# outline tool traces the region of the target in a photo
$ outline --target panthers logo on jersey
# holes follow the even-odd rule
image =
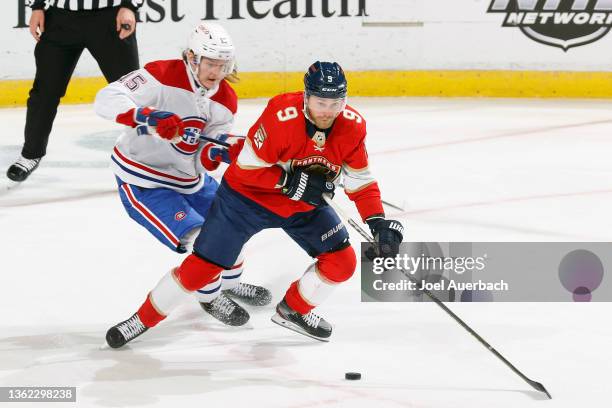
[[[183,154],[188,155],[194,155],[198,149],[200,141],[200,137],[206,125],[206,121],[199,117],[188,117],[183,119],[185,126],[185,132],[180,142],[172,145],[174,149]]]
[[[312,156],[302,159],[294,159],[291,164],[292,169],[303,168],[309,172],[321,174],[325,174],[327,181],[332,181],[336,179],[340,174],[341,166],[332,163],[326,158],[322,156]]]

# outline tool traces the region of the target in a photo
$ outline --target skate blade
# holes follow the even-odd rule
[[[271,317],[271,321],[279,325],[280,326],[288,329],[303,335],[314,339],[323,342],[329,342],[330,338],[323,338],[314,336],[308,333],[298,326],[291,322],[290,322],[283,318],[282,318],[278,313]]]

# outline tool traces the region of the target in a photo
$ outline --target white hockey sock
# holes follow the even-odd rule
[[[299,293],[306,302],[311,305],[316,306],[320,304],[328,298],[338,284],[327,279],[321,274],[317,267],[318,263],[315,263],[308,267],[304,274],[298,282],[298,289]]]
[[[221,280],[219,277],[218,279],[210,283],[194,292],[197,300],[202,303],[209,303],[213,301],[217,297],[218,297],[221,292]]]
[[[236,260],[231,270],[222,270],[222,286],[221,290],[228,290],[238,286],[241,280],[242,275],[244,268],[244,258],[243,251],[241,251]]]
[[[229,290],[239,285],[242,275],[244,258],[242,250],[236,260],[231,270],[223,270],[221,276],[221,281],[218,280],[210,283],[194,292],[199,302],[208,303],[215,299],[219,294],[221,290]],[[187,251],[189,253],[193,251],[193,245],[202,227],[197,227],[186,233],[181,239],[181,244]]]
[[[185,249],[187,253],[191,253],[193,250],[193,245],[196,239],[200,232],[201,228],[201,226],[194,228],[183,235],[180,240],[181,246]]]
[[[180,283],[175,275],[175,269],[172,269],[170,272],[166,273],[150,293],[150,297],[151,301],[158,312],[166,316],[168,316],[175,307],[179,305],[182,301],[190,296],[191,292],[185,289]]]

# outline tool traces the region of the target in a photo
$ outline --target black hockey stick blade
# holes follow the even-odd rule
[[[434,303],[442,309],[486,348],[516,374],[532,387],[536,390],[545,393],[548,398],[552,399],[551,395],[541,383],[534,381],[530,379],[518,369],[465,322],[449,308],[433,293],[426,288],[421,291],[426,294]],[[375,243],[374,239],[355,221],[344,212],[328,195],[323,195],[324,200],[344,219],[363,237],[370,243]],[[401,270],[399,271],[411,281],[418,284],[418,281],[412,276]]]
[[[448,307],[433,293],[427,289],[422,289],[422,292],[426,294],[434,303],[442,309],[487,349],[516,374],[532,387],[538,391],[545,393],[549,399],[553,399],[551,395],[541,383],[534,381],[529,378],[517,368],[483,338]],[[399,271],[410,280],[416,284],[419,282],[412,276],[401,270]]]
[[[542,384],[536,381],[530,380],[526,381],[535,389],[538,391],[545,393],[548,398],[552,400],[552,396],[551,395]]]

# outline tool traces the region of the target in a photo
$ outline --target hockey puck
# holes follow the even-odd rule
[[[348,380],[360,380],[361,378],[361,373],[355,372],[349,372],[345,373],[345,379]]]

